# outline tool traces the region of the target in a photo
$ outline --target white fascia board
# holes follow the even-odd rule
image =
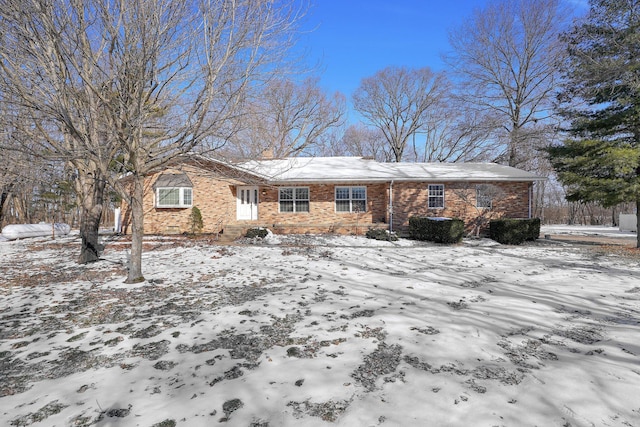
[[[342,183],[363,184],[374,184],[394,182],[430,182],[434,183],[451,182],[526,182],[547,181],[545,177],[520,178],[504,177],[487,177],[451,178],[443,177],[439,178],[435,177],[431,178],[412,178],[403,177],[399,178],[379,178],[365,179],[359,178],[343,179],[334,179],[280,180],[269,180],[265,183],[269,185],[301,185],[324,184],[338,184]]]

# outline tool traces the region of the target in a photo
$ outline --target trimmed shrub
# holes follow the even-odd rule
[[[419,217],[409,217],[409,231],[410,235],[413,239],[431,241],[437,243],[443,243],[448,244],[457,243],[461,241],[464,234],[464,223],[461,219],[455,218],[441,218]]]
[[[519,245],[526,241],[534,241],[539,237],[540,231],[540,218],[534,218],[532,219],[502,219],[490,221],[490,238],[502,244]]]
[[[538,239],[540,235],[541,222],[540,218],[533,218],[527,220],[529,224],[529,232],[527,237],[527,241],[534,241]]]
[[[409,234],[412,239],[419,240],[429,240],[429,224],[427,223],[428,219],[427,217],[409,217]]]
[[[250,238],[254,238],[258,237],[261,238],[265,238],[268,234],[268,233],[267,229],[263,228],[251,228],[246,232],[245,237]]]
[[[395,233],[391,233],[385,229],[370,229],[366,233],[366,237],[370,239],[380,240],[385,241],[396,241],[399,239]]]

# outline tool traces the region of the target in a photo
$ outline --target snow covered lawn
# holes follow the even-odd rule
[[[402,240],[394,243],[373,241],[360,237],[299,236],[282,237],[258,244],[223,245],[185,239],[149,239],[144,256],[145,284],[123,285],[128,252],[123,241],[108,242],[102,262],[86,266],[73,264],[79,245],[77,234],[51,242],[43,238],[0,243],[0,425],[17,426],[261,426],[528,426],[640,426],[640,265],[638,258],[610,254],[600,248],[541,241],[519,247],[503,246],[487,240],[470,240],[454,247]]]
[[[628,240],[633,243],[636,240],[637,236],[635,232],[625,231],[621,231],[618,227],[598,226],[576,225],[543,225],[541,229],[541,234],[550,234],[561,235],[610,237]]]

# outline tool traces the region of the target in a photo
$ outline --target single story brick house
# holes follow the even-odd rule
[[[381,163],[371,159],[359,157],[304,157],[270,160],[256,160],[238,164],[231,164],[197,155],[182,160],[146,179],[144,205],[145,234],[189,233],[191,208],[198,207],[203,217],[204,232],[214,233],[257,227],[266,227],[277,233],[324,233],[363,234],[369,227],[382,228],[400,232],[407,231],[410,216],[455,217],[463,219],[469,232],[486,227],[490,218],[531,218],[532,187],[535,182],[546,179],[522,170],[492,163]],[[122,231],[127,234],[130,224],[130,215],[124,205]]]

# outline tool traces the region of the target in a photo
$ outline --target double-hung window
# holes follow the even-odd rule
[[[485,184],[478,184],[476,187],[476,208],[483,208],[492,209],[492,186]]]
[[[444,184],[429,184],[428,187],[428,208],[434,208],[438,209],[440,208],[444,208]]]
[[[192,188],[182,187],[175,187],[171,188],[156,188],[156,207],[161,208],[186,208],[192,206],[193,200]]]
[[[291,213],[309,212],[309,204],[310,200],[309,195],[309,187],[286,187],[279,189],[279,211],[282,213],[290,212]]]
[[[162,174],[157,179],[153,187],[155,191],[155,206],[158,208],[188,208],[193,206],[193,185],[186,174]]]
[[[366,211],[366,187],[362,186],[355,187],[335,187],[335,208],[336,212],[350,212],[354,213]]]

